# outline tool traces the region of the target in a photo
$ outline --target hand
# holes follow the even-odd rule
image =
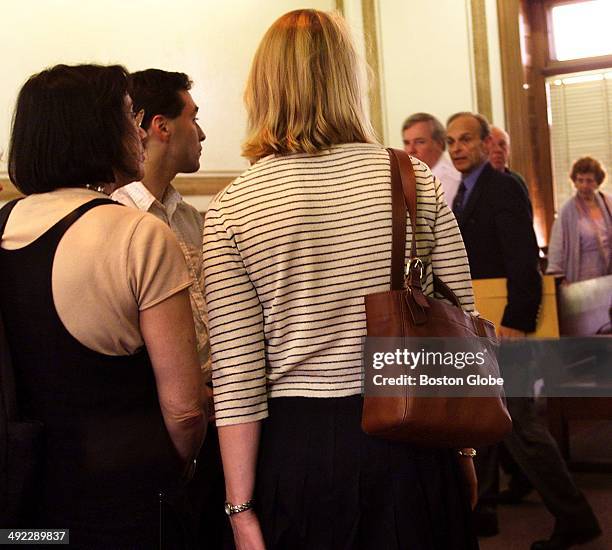
[[[257,516],[253,510],[248,510],[230,516],[230,521],[235,539],[236,550],[265,550],[265,545]]]
[[[497,334],[500,339],[524,338],[526,337],[526,333],[523,331],[501,325],[497,327]]]
[[[472,457],[459,456],[459,461],[467,488],[468,488],[471,509],[474,509],[478,500],[478,484],[473,459]]]

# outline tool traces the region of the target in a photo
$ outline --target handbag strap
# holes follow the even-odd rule
[[[417,202],[416,195],[416,178],[410,156],[402,150],[387,148],[390,158],[391,172],[393,225],[392,236],[392,253],[391,286],[392,290],[402,290],[407,287],[412,291],[416,301],[423,307],[429,307],[423,295],[421,281],[424,271],[424,264],[417,254],[416,237]],[[461,307],[460,301],[448,285],[438,278],[434,272],[433,279],[435,291],[457,307]],[[406,213],[408,213],[412,230],[412,237],[410,249],[410,258],[406,264],[405,254]]]
[[[406,219],[407,209],[401,182],[402,180],[398,158],[394,149],[387,148],[390,158],[392,197],[392,256],[391,279],[391,286],[392,290],[404,290],[404,283],[405,244],[406,238]],[[410,218],[412,222],[413,217],[411,214]]]

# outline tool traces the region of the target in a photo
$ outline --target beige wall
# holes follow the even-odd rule
[[[269,3],[250,0],[230,0],[223,2],[208,0],[107,0],[103,2],[76,0],[14,0],[4,5],[0,48],[5,54],[2,65],[3,84],[0,88],[0,149],[7,151],[10,121],[17,90],[29,75],[51,64],[84,62],[123,63],[130,71],[153,67],[187,72],[194,80],[193,95],[201,110],[200,120],[207,136],[202,159],[202,176],[228,178],[242,171],[248,164],[240,156],[240,144],[246,128],[242,94],[251,59],[261,37],[272,21],[284,12],[306,5],[327,10],[336,8],[336,0],[275,0]],[[406,115],[419,110],[429,111],[443,120],[454,111],[477,108],[472,48],[471,0],[371,0],[375,7],[381,96],[384,144],[401,146],[400,126]],[[484,0],[486,6],[493,121],[503,125],[503,108],[495,0]],[[343,0],[344,12],[364,56],[363,0]],[[201,209],[209,200],[201,197],[192,199]],[[0,179],[6,172],[5,155],[0,163]]]
[[[3,53],[0,93],[0,149],[7,150],[11,114],[18,89],[29,75],[53,64],[88,62],[124,64],[130,71],[152,67],[187,72],[194,80],[193,96],[200,107],[200,123],[208,137],[204,147],[202,167],[205,172],[219,175],[239,173],[248,165],[240,156],[240,145],[245,127],[242,93],[249,66],[256,47],[267,27],[281,14],[306,5],[327,10],[335,8],[335,0],[276,0],[272,1],[238,0],[217,1],[205,0],[110,0],[99,1],[78,0],[12,0],[3,3],[0,49]],[[6,172],[6,164],[1,164],[0,171]]]
[[[470,0],[430,0],[426,1],[378,0],[380,43],[384,89],[384,113],[386,142],[393,146],[401,146],[401,126],[404,119],[412,113],[422,111],[432,113],[444,123],[447,117],[457,111],[477,109],[475,73],[473,61],[473,43]],[[503,125],[503,102],[497,28],[497,16],[495,0],[486,0],[485,5],[487,12],[487,33],[486,42],[489,47],[490,86],[492,98],[493,121]]]

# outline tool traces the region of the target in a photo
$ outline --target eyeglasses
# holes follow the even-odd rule
[[[137,113],[131,112],[134,122],[137,128],[140,128],[142,124],[144,117],[145,113],[144,109],[140,109]]]

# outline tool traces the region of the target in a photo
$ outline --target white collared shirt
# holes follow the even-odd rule
[[[456,170],[446,153],[443,153],[436,164],[431,169],[432,174],[438,179],[440,180],[445,196],[446,202],[451,207],[461,181],[461,176],[460,172]]]
[[[129,207],[150,213],[162,221],[170,227],[176,236],[186,260],[187,266],[193,282],[189,290],[196,332],[198,356],[202,370],[210,377],[210,349],[208,339],[207,321],[204,297],[204,275],[202,265],[202,247],[203,219],[199,212],[192,206],[186,203],[176,189],[170,184],[166,190],[161,202],[148,190],[142,182],[133,182],[118,189],[111,195],[112,199]]]

